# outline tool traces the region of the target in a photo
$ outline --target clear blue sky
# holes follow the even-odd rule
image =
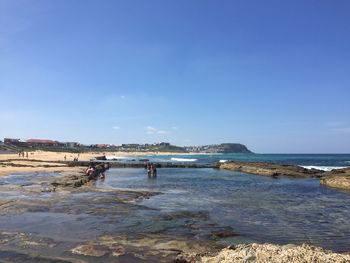
[[[148,143],[166,141],[180,145],[195,145],[225,142],[240,142],[259,153],[317,153],[350,152],[350,1],[342,0],[238,1],[175,0],[171,1],[157,0],[103,0],[59,0],[0,0],[0,137],[40,138],[87,143]]]

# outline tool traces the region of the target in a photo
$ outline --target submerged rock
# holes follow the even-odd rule
[[[72,249],[71,252],[74,254],[78,254],[87,256],[100,257],[101,257],[109,253],[110,252],[108,248],[104,246],[92,244],[83,244],[85,245],[80,245]]]
[[[73,174],[75,175],[64,176],[58,179],[51,183],[52,186],[57,187],[69,187],[76,188],[80,187],[84,185],[88,182],[88,178],[84,175],[80,174]]]
[[[234,232],[231,228],[227,227],[226,228],[215,231],[214,230],[211,234],[212,237],[216,239],[219,238],[226,238],[235,236],[239,236],[238,234]]]
[[[140,255],[142,254],[144,258],[147,258],[155,256],[163,258],[170,258],[174,259],[178,255],[182,253],[186,253],[186,255],[201,253],[215,249],[207,243],[203,242],[178,238],[172,238],[168,236],[162,235],[144,235],[141,237],[136,236],[116,235],[107,235],[102,237],[96,242],[99,244],[110,248],[111,249],[113,248],[120,252],[120,247],[121,247],[130,254],[136,255]]]

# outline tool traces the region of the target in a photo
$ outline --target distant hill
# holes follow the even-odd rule
[[[224,143],[220,144],[217,144],[201,146],[195,146],[185,147],[188,152],[203,153],[252,153],[245,145],[237,143]]]
[[[155,145],[154,146],[150,146],[148,147],[148,151],[155,152],[166,152],[183,153],[187,153],[186,149],[183,147],[172,145],[165,143],[161,144]]]
[[[22,143],[19,145],[8,144],[0,143],[0,153],[7,153],[23,151],[32,151],[36,150],[55,151],[59,152],[63,151],[72,152],[103,151],[103,152],[110,151],[135,152],[162,152],[185,153],[252,153],[245,145],[237,143],[226,143],[209,145],[199,146],[185,146],[185,147],[173,145],[167,142],[160,142],[162,143],[148,144],[122,144],[121,146],[109,145],[95,145],[85,146],[78,143],[72,147],[68,147],[65,143],[59,143],[59,145],[51,145],[53,144],[45,145],[27,145]]]
[[[237,143],[225,143],[218,145],[218,153],[252,153],[245,145]]]

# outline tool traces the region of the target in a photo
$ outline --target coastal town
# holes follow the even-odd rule
[[[45,139],[28,139],[8,138],[4,138],[3,142],[0,141],[0,152],[13,152],[26,150],[29,151],[35,149],[66,151],[78,152],[95,151],[133,152],[163,152],[186,153],[252,153],[246,146],[238,143],[227,143],[198,146],[177,146],[167,142],[163,142],[148,144],[149,143],[139,144],[134,143],[117,145],[111,144],[103,144],[99,143],[95,144],[84,144],[77,142],[62,142],[57,140]]]
[[[254,154],[245,145],[238,143],[227,143],[198,146],[176,146],[167,142],[163,142],[150,144],[124,144],[120,145],[106,144],[95,144],[87,145],[76,142],[61,142],[56,140],[40,139],[24,139],[4,138],[3,142],[0,141],[0,162],[3,166],[1,173],[5,174],[20,171],[26,167],[33,167],[32,161],[36,161],[35,170],[51,170],[46,168],[64,167],[68,164],[76,166],[82,166],[87,165],[90,160],[107,160],[106,155],[112,156],[110,160],[118,162],[111,165],[119,168],[121,163],[130,167],[142,167],[144,162],[149,162],[147,158],[141,157],[154,154],[156,155],[217,154]],[[275,164],[267,162],[244,162],[223,160],[217,164],[213,163],[204,165],[195,163],[191,164],[183,164],[181,161],[186,160],[181,158],[179,163],[175,163],[170,160],[167,163],[159,164],[159,167],[191,167],[195,168],[214,167],[258,175],[269,176],[275,178],[282,176],[287,176],[295,178],[318,178],[321,184],[327,186],[339,189],[350,190],[350,168],[346,167],[339,167],[343,169],[330,170],[326,172],[316,168],[308,169],[295,165]],[[16,156],[23,159],[30,159],[25,162],[16,160]],[[127,155],[131,159],[124,159]],[[131,161],[126,165],[127,160]],[[137,159],[136,156],[142,156]]]

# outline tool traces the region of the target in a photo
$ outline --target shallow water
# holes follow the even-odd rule
[[[97,183],[97,187],[109,188],[136,189],[159,191],[165,193],[146,200],[142,200],[141,204],[151,208],[159,209],[166,213],[173,213],[179,211],[199,211],[207,214],[210,221],[222,226],[230,226],[242,236],[219,241],[226,243],[248,241],[269,242],[282,244],[307,242],[319,246],[337,251],[350,251],[350,192],[341,192],[321,186],[318,179],[291,179],[287,178],[275,179],[268,177],[249,175],[235,172],[212,169],[159,169],[157,179],[149,179],[143,169],[111,169],[105,181]]]
[[[149,179],[144,169],[109,169],[105,181],[98,181],[88,190],[79,189],[72,192],[64,190],[49,193],[42,191],[57,174],[51,173],[36,173],[18,174],[0,178],[0,258],[8,258],[31,262],[59,262],[60,257],[82,259],[88,262],[159,262],[162,258],[166,263],[178,250],[191,249],[196,245],[205,249],[241,242],[301,243],[305,242],[337,251],[350,251],[350,192],[342,192],[320,186],[318,179],[291,179],[285,178],[275,179],[216,169],[176,169],[164,168],[158,170],[158,178]],[[119,257],[112,256],[112,250],[102,257],[95,257],[72,254],[72,248],[92,242],[95,248],[106,247],[108,243],[103,243],[106,238],[112,238],[114,243],[124,247],[127,252]],[[140,190],[162,193],[145,199]],[[42,259],[31,255],[38,255],[54,259]],[[171,250],[170,258],[163,254]],[[168,245],[167,249],[157,249]],[[116,192],[112,189],[124,189]]]
[[[12,259],[8,262],[26,261],[31,262],[71,262],[69,258],[82,259],[86,262],[170,262],[183,248],[197,251],[201,247],[210,249],[215,248],[215,240],[210,240],[211,231],[226,230],[218,225],[209,223],[208,216],[204,213],[165,213],[158,209],[153,209],[142,205],[140,199],[150,196],[148,192],[97,190],[94,184],[91,188],[65,189],[59,189],[55,192],[45,192],[50,180],[55,179],[56,174],[24,173],[0,178],[0,259]],[[92,256],[72,253],[72,249],[82,246],[88,246],[83,253],[98,253],[102,248],[104,256]],[[119,247],[126,252],[119,256],[113,254]],[[207,235],[206,242],[195,237],[200,234]],[[109,238],[114,241],[108,243]],[[202,227],[191,227],[194,225]]]

